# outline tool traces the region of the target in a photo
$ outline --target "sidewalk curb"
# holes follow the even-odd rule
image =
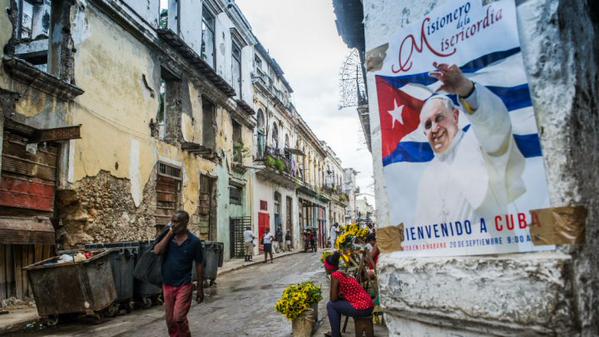
[[[251,261],[253,262],[243,264],[229,269],[224,270],[220,269],[217,273],[217,277],[218,276],[225,274],[252,266],[259,265],[265,263],[262,261]],[[305,252],[302,250],[298,250],[289,253],[273,255],[273,260],[275,259],[282,258],[288,256],[290,256]],[[257,257],[261,257],[263,255],[257,255]]]

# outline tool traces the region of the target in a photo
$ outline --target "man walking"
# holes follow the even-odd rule
[[[275,233],[275,237],[276,246],[275,253],[279,253],[280,251],[284,251],[284,247],[283,234],[281,227],[277,228]],[[273,249],[275,246],[275,245],[273,245]]]
[[[338,223],[336,221],[332,226],[331,228],[330,241],[331,248],[335,249],[336,247],[335,248],[336,241],[340,233],[340,227]]]
[[[196,298],[197,304],[204,301],[203,280],[203,255],[201,241],[187,229],[190,214],[181,210],[172,215],[171,222],[154,248],[154,252],[158,255],[162,255],[162,270],[164,303],[167,326],[170,337],[191,337],[187,318],[187,314],[191,306],[193,289],[192,280],[192,266],[195,261],[198,285]]]
[[[316,252],[317,251],[316,242],[316,238],[315,229],[311,229],[313,230],[310,230],[309,235],[310,245],[312,252]]]
[[[267,256],[270,255],[270,259],[271,263],[273,263],[272,242],[274,238],[273,234],[271,233],[269,228],[266,228],[264,236],[262,240],[263,244],[264,254],[264,263],[267,263]]]
[[[250,227],[246,227],[244,232],[243,235],[244,239],[245,261],[247,262],[252,261],[254,244],[254,240],[255,238],[252,231]]]

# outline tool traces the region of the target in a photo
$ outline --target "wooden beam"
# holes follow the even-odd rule
[[[19,300],[23,298],[23,293],[22,264],[22,245],[13,245],[14,249],[14,274],[15,278],[16,296]]]
[[[36,194],[32,194],[25,192],[16,191],[4,190],[0,186],[0,206],[36,210],[47,212],[53,212],[54,202],[54,196],[46,197]]]
[[[48,129],[41,129],[36,131],[34,141],[38,143],[40,142],[53,141],[64,141],[74,139],[81,139],[80,131],[81,125],[71,126],[58,128]]]
[[[5,255],[6,278],[7,282],[7,297],[15,296],[15,283],[14,268],[13,249],[14,245],[4,245],[6,254]]]
[[[50,181],[56,181],[56,170],[54,167],[46,166],[22,159],[6,155],[3,155],[2,166],[2,170],[15,174],[19,175],[23,175],[29,177],[34,177]]]

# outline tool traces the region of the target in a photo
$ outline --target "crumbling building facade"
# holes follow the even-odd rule
[[[269,212],[275,206],[278,192],[279,219],[269,224],[274,234],[276,223],[293,231],[295,245],[300,246],[300,202],[296,193],[301,152],[295,150],[301,136],[297,129],[299,115],[289,100],[291,89],[278,66],[257,40],[246,18],[233,1],[148,0],[1,0],[0,29],[1,62],[0,73],[0,148],[1,152],[0,195],[0,298],[27,297],[31,294],[22,267],[53,255],[57,249],[78,247],[83,244],[153,239],[178,208],[191,213],[190,229],[204,240],[224,242],[224,259],[243,255],[243,229],[249,225],[258,235],[260,204],[267,199]],[[282,167],[264,165],[268,145],[271,155],[288,160]],[[260,89],[259,69],[266,71],[269,84]],[[266,181],[269,185],[268,199],[258,194]],[[315,144],[320,144],[307,125],[302,122]],[[256,65],[262,56],[264,67]]]
[[[255,119],[248,90],[251,80],[247,64],[252,62],[252,34],[223,1],[169,1],[168,7],[160,8],[160,1],[52,1],[6,0],[0,6],[8,9],[0,22],[0,40],[3,47],[0,80],[3,140],[0,209],[6,235],[2,243],[3,255],[23,256],[21,264],[10,266],[3,262],[3,296],[20,296],[28,290],[20,267],[50,254],[49,245],[67,248],[90,242],[106,242],[151,239],[177,209],[185,209],[193,216],[189,228],[204,239],[224,242],[228,258],[230,230],[230,213],[248,214],[248,171],[238,168],[252,159],[239,153],[237,145],[251,148]],[[232,197],[231,186],[238,189]],[[233,197],[240,202],[230,204]]]

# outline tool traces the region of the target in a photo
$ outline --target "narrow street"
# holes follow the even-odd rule
[[[274,305],[287,285],[303,281],[311,280],[323,286],[323,297],[328,299],[328,284],[319,259],[320,253],[301,253],[274,260],[273,264],[260,264],[222,275],[217,281],[217,285],[206,290],[206,298],[203,304],[193,304],[188,316],[193,336],[229,337],[238,336],[291,336],[291,324],[285,317],[274,310]],[[162,306],[156,306],[147,310],[137,310],[127,315],[118,316],[96,325],[77,323],[60,324],[55,328],[10,335],[16,337],[32,337],[36,336],[57,337],[114,337],[119,336],[136,337],[162,337],[167,335]],[[320,303],[319,313],[322,320],[325,300]]]

